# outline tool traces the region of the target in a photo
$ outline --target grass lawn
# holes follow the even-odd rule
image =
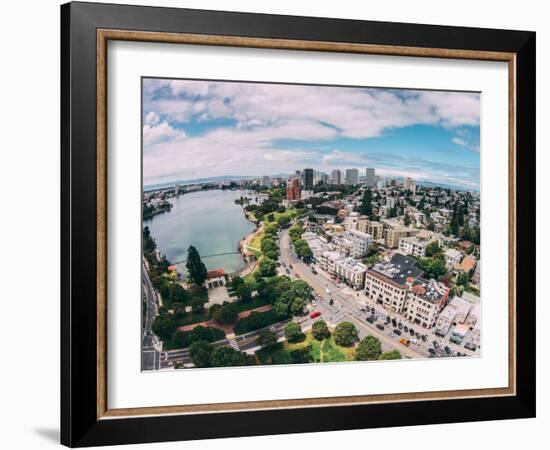
[[[263,229],[261,229],[263,230],[256,234],[250,243],[247,248],[248,250],[253,252],[257,258],[261,257],[262,254],[261,249],[261,241],[265,235],[265,233]]]
[[[286,341],[269,348],[263,348],[257,351],[256,355],[261,364],[271,364],[274,355],[279,356],[277,360],[285,360],[281,356],[286,356],[285,353],[289,355],[294,350],[298,350],[310,346],[309,356],[311,361],[316,363],[325,362],[334,362],[353,361],[355,353],[354,348],[347,348],[336,345],[333,340],[332,336],[320,342],[314,339],[311,333],[306,333],[306,337],[303,341],[296,343],[289,343]],[[290,360],[290,357],[286,359]]]

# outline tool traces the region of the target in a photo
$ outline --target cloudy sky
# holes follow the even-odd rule
[[[366,167],[374,167],[381,176],[410,177],[421,180],[479,189],[479,146],[480,94],[371,88],[337,87],[181,80],[143,79],[143,171],[144,185],[228,175],[241,176],[256,176],[282,174],[309,167],[330,173],[331,169],[357,167],[364,176]]]

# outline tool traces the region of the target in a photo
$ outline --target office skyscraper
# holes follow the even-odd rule
[[[335,169],[332,171],[331,178],[331,184],[335,185],[339,185],[342,184],[342,178],[341,171],[337,169]]]
[[[375,169],[373,168],[367,168],[366,171],[366,185],[369,187],[375,187],[376,185],[376,178]]]
[[[358,169],[347,169],[346,172],[346,178],[345,183],[348,185],[354,185],[358,184]]]
[[[304,189],[309,191],[312,190],[314,185],[313,180],[314,176],[314,172],[312,168],[305,168],[303,172],[303,177]]]

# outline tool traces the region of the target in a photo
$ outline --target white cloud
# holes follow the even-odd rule
[[[178,142],[185,138],[186,136],[185,132],[176,129],[172,127],[166,122],[163,122],[155,126],[147,124],[143,126],[143,141],[145,146],[149,146],[157,143],[165,141]]]
[[[157,125],[160,120],[160,116],[154,111],[150,111],[145,117],[145,123],[149,125]]]

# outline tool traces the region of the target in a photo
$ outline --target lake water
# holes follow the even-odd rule
[[[241,254],[232,252],[239,251],[239,241],[255,229],[255,225],[246,219],[242,207],[234,203],[235,199],[240,198],[246,191],[218,190],[209,190],[185,194],[178,197],[169,199],[173,206],[170,212],[160,214],[143,223],[150,228],[152,236],[156,239],[158,249],[172,262],[183,261],[177,264],[179,272],[186,273],[185,263],[188,247],[193,244],[200,253],[204,263],[208,269],[223,268],[228,273],[241,269],[245,266],[245,262]]]

